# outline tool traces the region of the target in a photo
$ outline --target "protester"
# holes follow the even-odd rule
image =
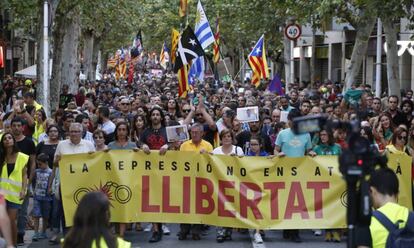
[[[29,162],[29,156],[19,151],[16,140],[11,133],[5,133],[2,137],[0,143],[0,152],[1,178],[8,179],[0,181],[0,189],[4,191],[7,210],[11,225],[11,230],[13,242],[11,243],[15,246],[19,243],[24,243],[23,236],[21,236],[22,240],[18,240],[17,220],[18,214],[18,210],[21,209],[25,199],[26,199],[28,182],[27,177],[27,169]]]
[[[209,153],[213,152],[213,146],[207,141],[202,139],[204,132],[204,126],[198,123],[194,123],[191,127],[190,131],[191,139],[182,143],[180,147],[180,151],[191,151],[203,154],[204,153]],[[180,224],[180,228],[179,239],[182,240],[186,239],[186,236],[191,232],[193,240],[200,240],[201,238],[202,225],[198,224]]]
[[[371,175],[370,182],[370,195],[373,203],[373,207],[382,215],[392,223],[399,223],[399,227],[401,228],[405,226],[408,218],[409,209],[398,204],[397,200],[399,192],[399,182],[395,173],[389,168],[382,168],[377,170]],[[373,215],[371,218],[371,223],[368,231],[364,228],[358,229],[357,236],[357,244],[359,248],[370,247],[376,248],[385,247],[385,246],[389,232],[385,226]]]
[[[290,128],[281,131],[278,136],[275,142],[275,147],[274,154],[280,157],[286,156],[289,157],[301,157],[307,154],[315,154],[311,149],[312,147],[311,138],[309,133],[303,134],[295,134]],[[299,230],[283,230],[283,239],[289,239],[293,242],[297,243],[302,242],[302,240],[299,235]],[[293,108],[288,115],[288,124],[291,128],[293,119],[298,117],[301,115],[299,110]]]
[[[110,219],[110,203],[106,195],[101,192],[90,192],[83,197],[80,202],[73,218],[73,226],[65,238],[63,244],[63,248],[94,247],[125,248],[131,248],[131,243],[116,237],[112,234],[109,223]]]
[[[59,167],[59,163],[63,155],[68,154],[73,154],[93,152],[95,151],[94,145],[89,141],[82,139],[83,126],[79,123],[71,123],[69,127],[69,139],[60,141],[56,149],[54,160],[54,163],[51,180],[50,179],[48,188],[51,189],[52,188],[51,184],[56,177],[57,190],[56,195],[56,212],[55,217],[57,223],[54,224],[55,229],[57,227],[53,236],[49,241],[53,244],[58,243],[57,237],[59,233],[60,226],[64,227],[63,228],[63,234],[65,234],[67,230],[66,229],[65,220],[64,218],[62,201],[59,177],[60,179]]]
[[[215,148],[212,152],[212,154],[228,155],[239,156],[244,156],[244,154],[242,148],[234,145],[233,144],[235,141],[234,136],[232,131],[227,129],[225,129],[221,131],[219,136],[221,141],[222,146]],[[217,227],[217,231],[216,238],[217,242],[221,243],[225,241],[226,240],[231,240],[232,230],[232,228],[229,228]]]
[[[4,195],[0,191],[0,230],[2,234],[0,240],[1,238],[2,242],[0,242],[0,247],[9,248],[14,248],[12,235],[11,230],[11,225],[6,206],[6,201]]]
[[[49,156],[44,153],[40,153],[37,157],[38,167],[35,171],[33,179],[35,187],[33,196],[34,198],[33,215],[35,220],[34,229],[35,232],[32,238],[33,241],[37,241],[40,239],[47,239],[46,229],[47,229],[51,208],[52,196],[48,193],[50,192],[48,188],[51,179],[52,173],[52,169],[48,167]],[[42,219],[42,229],[39,234],[39,230],[40,218]]]

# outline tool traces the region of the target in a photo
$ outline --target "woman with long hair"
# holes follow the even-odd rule
[[[342,151],[341,146],[335,143],[335,140],[332,132],[331,132],[326,129],[322,129],[318,134],[319,134],[319,141],[317,145],[313,148],[313,152],[315,152],[317,156],[318,155],[340,155]],[[333,241],[334,242],[340,242],[341,240],[341,232],[337,230],[333,229],[327,229],[325,233],[325,241],[329,242]],[[320,230],[315,230],[315,235],[317,235],[318,231],[320,236]]]
[[[408,137],[408,132],[406,129],[399,127],[400,128],[396,128],[393,134],[392,139],[390,144],[386,146],[386,150],[384,150],[388,153],[395,154],[404,154],[411,155],[408,148],[407,149]]]
[[[384,151],[385,147],[389,144],[392,138],[393,134],[394,125],[392,121],[392,118],[390,114],[386,112],[382,112],[378,117],[378,119],[374,126],[373,131],[376,143],[378,144],[379,148],[380,151]]]
[[[19,152],[16,141],[11,133],[5,133],[0,140],[0,154],[1,178],[5,179],[0,182],[0,189],[4,191],[5,195],[7,210],[11,225],[13,245],[17,245],[17,217],[18,211],[21,207],[27,191],[27,164],[29,160],[29,156],[23,153]]]
[[[107,197],[104,193],[96,191],[97,192],[91,192],[85,195],[80,201],[74,216],[73,225],[66,237],[63,243],[63,248],[89,248],[94,247],[123,248],[127,248],[131,247],[131,243],[127,242],[120,238],[116,238],[112,233],[110,229],[110,203]]]
[[[113,150],[122,150],[133,149],[134,151],[138,151],[138,149],[135,143],[130,141],[129,137],[130,131],[130,130],[129,126],[127,122],[121,121],[116,124],[116,127],[114,132],[115,134],[115,140],[109,143],[108,145],[108,149]],[[119,233],[120,237],[124,237],[125,232],[126,228],[126,223],[119,223]]]
[[[180,106],[177,100],[173,99],[169,99],[167,103],[166,110],[170,116],[175,116],[176,118],[181,117],[181,111]]]
[[[140,137],[147,125],[147,119],[145,115],[143,115],[139,114],[135,116],[132,123],[131,134],[131,140],[137,144],[137,146],[141,146]]]
[[[35,112],[34,121],[35,119],[35,125],[33,134],[32,138],[33,136],[34,141],[36,144],[39,143],[39,139],[41,134],[45,132],[46,127],[46,121],[47,117],[45,111],[42,109],[40,109]]]

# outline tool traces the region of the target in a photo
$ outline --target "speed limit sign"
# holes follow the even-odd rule
[[[299,38],[301,34],[301,29],[299,25],[295,24],[289,24],[285,29],[285,35],[288,39],[293,40],[295,40]]]

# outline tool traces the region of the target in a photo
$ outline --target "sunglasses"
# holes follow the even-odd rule
[[[128,103],[121,103],[121,105],[131,105]]]
[[[398,139],[402,140],[404,140],[402,139],[407,140],[407,136],[398,136]]]
[[[183,112],[186,112],[188,113],[192,110],[188,109],[183,109]]]

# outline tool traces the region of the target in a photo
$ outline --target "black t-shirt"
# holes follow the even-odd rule
[[[146,128],[141,135],[140,140],[143,143],[147,145],[152,150],[159,150],[163,145],[167,144],[167,139],[166,128],[164,127],[159,128],[161,129]]]
[[[35,155],[36,153],[36,148],[34,142],[30,138],[26,137],[22,140],[17,142],[17,145],[20,151],[21,152],[25,154],[30,156],[31,155]]]
[[[203,139],[207,141],[213,146],[214,146],[214,140],[215,132],[217,131],[212,130],[207,123],[203,125],[204,129],[204,135]]]
[[[33,140],[27,137],[26,137],[22,140],[17,142],[17,146],[21,152],[29,156],[31,155],[35,155],[36,153],[36,148],[34,143]],[[27,175],[29,179],[30,173],[30,165],[28,163],[27,171]],[[29,162],[30,164],[30,159]]]
[[[59,108],[63,109],[67,108],[68,104],[73,100],[73,94],[69,94],[71,93],[67,94],[60,94],[59,103]]]

